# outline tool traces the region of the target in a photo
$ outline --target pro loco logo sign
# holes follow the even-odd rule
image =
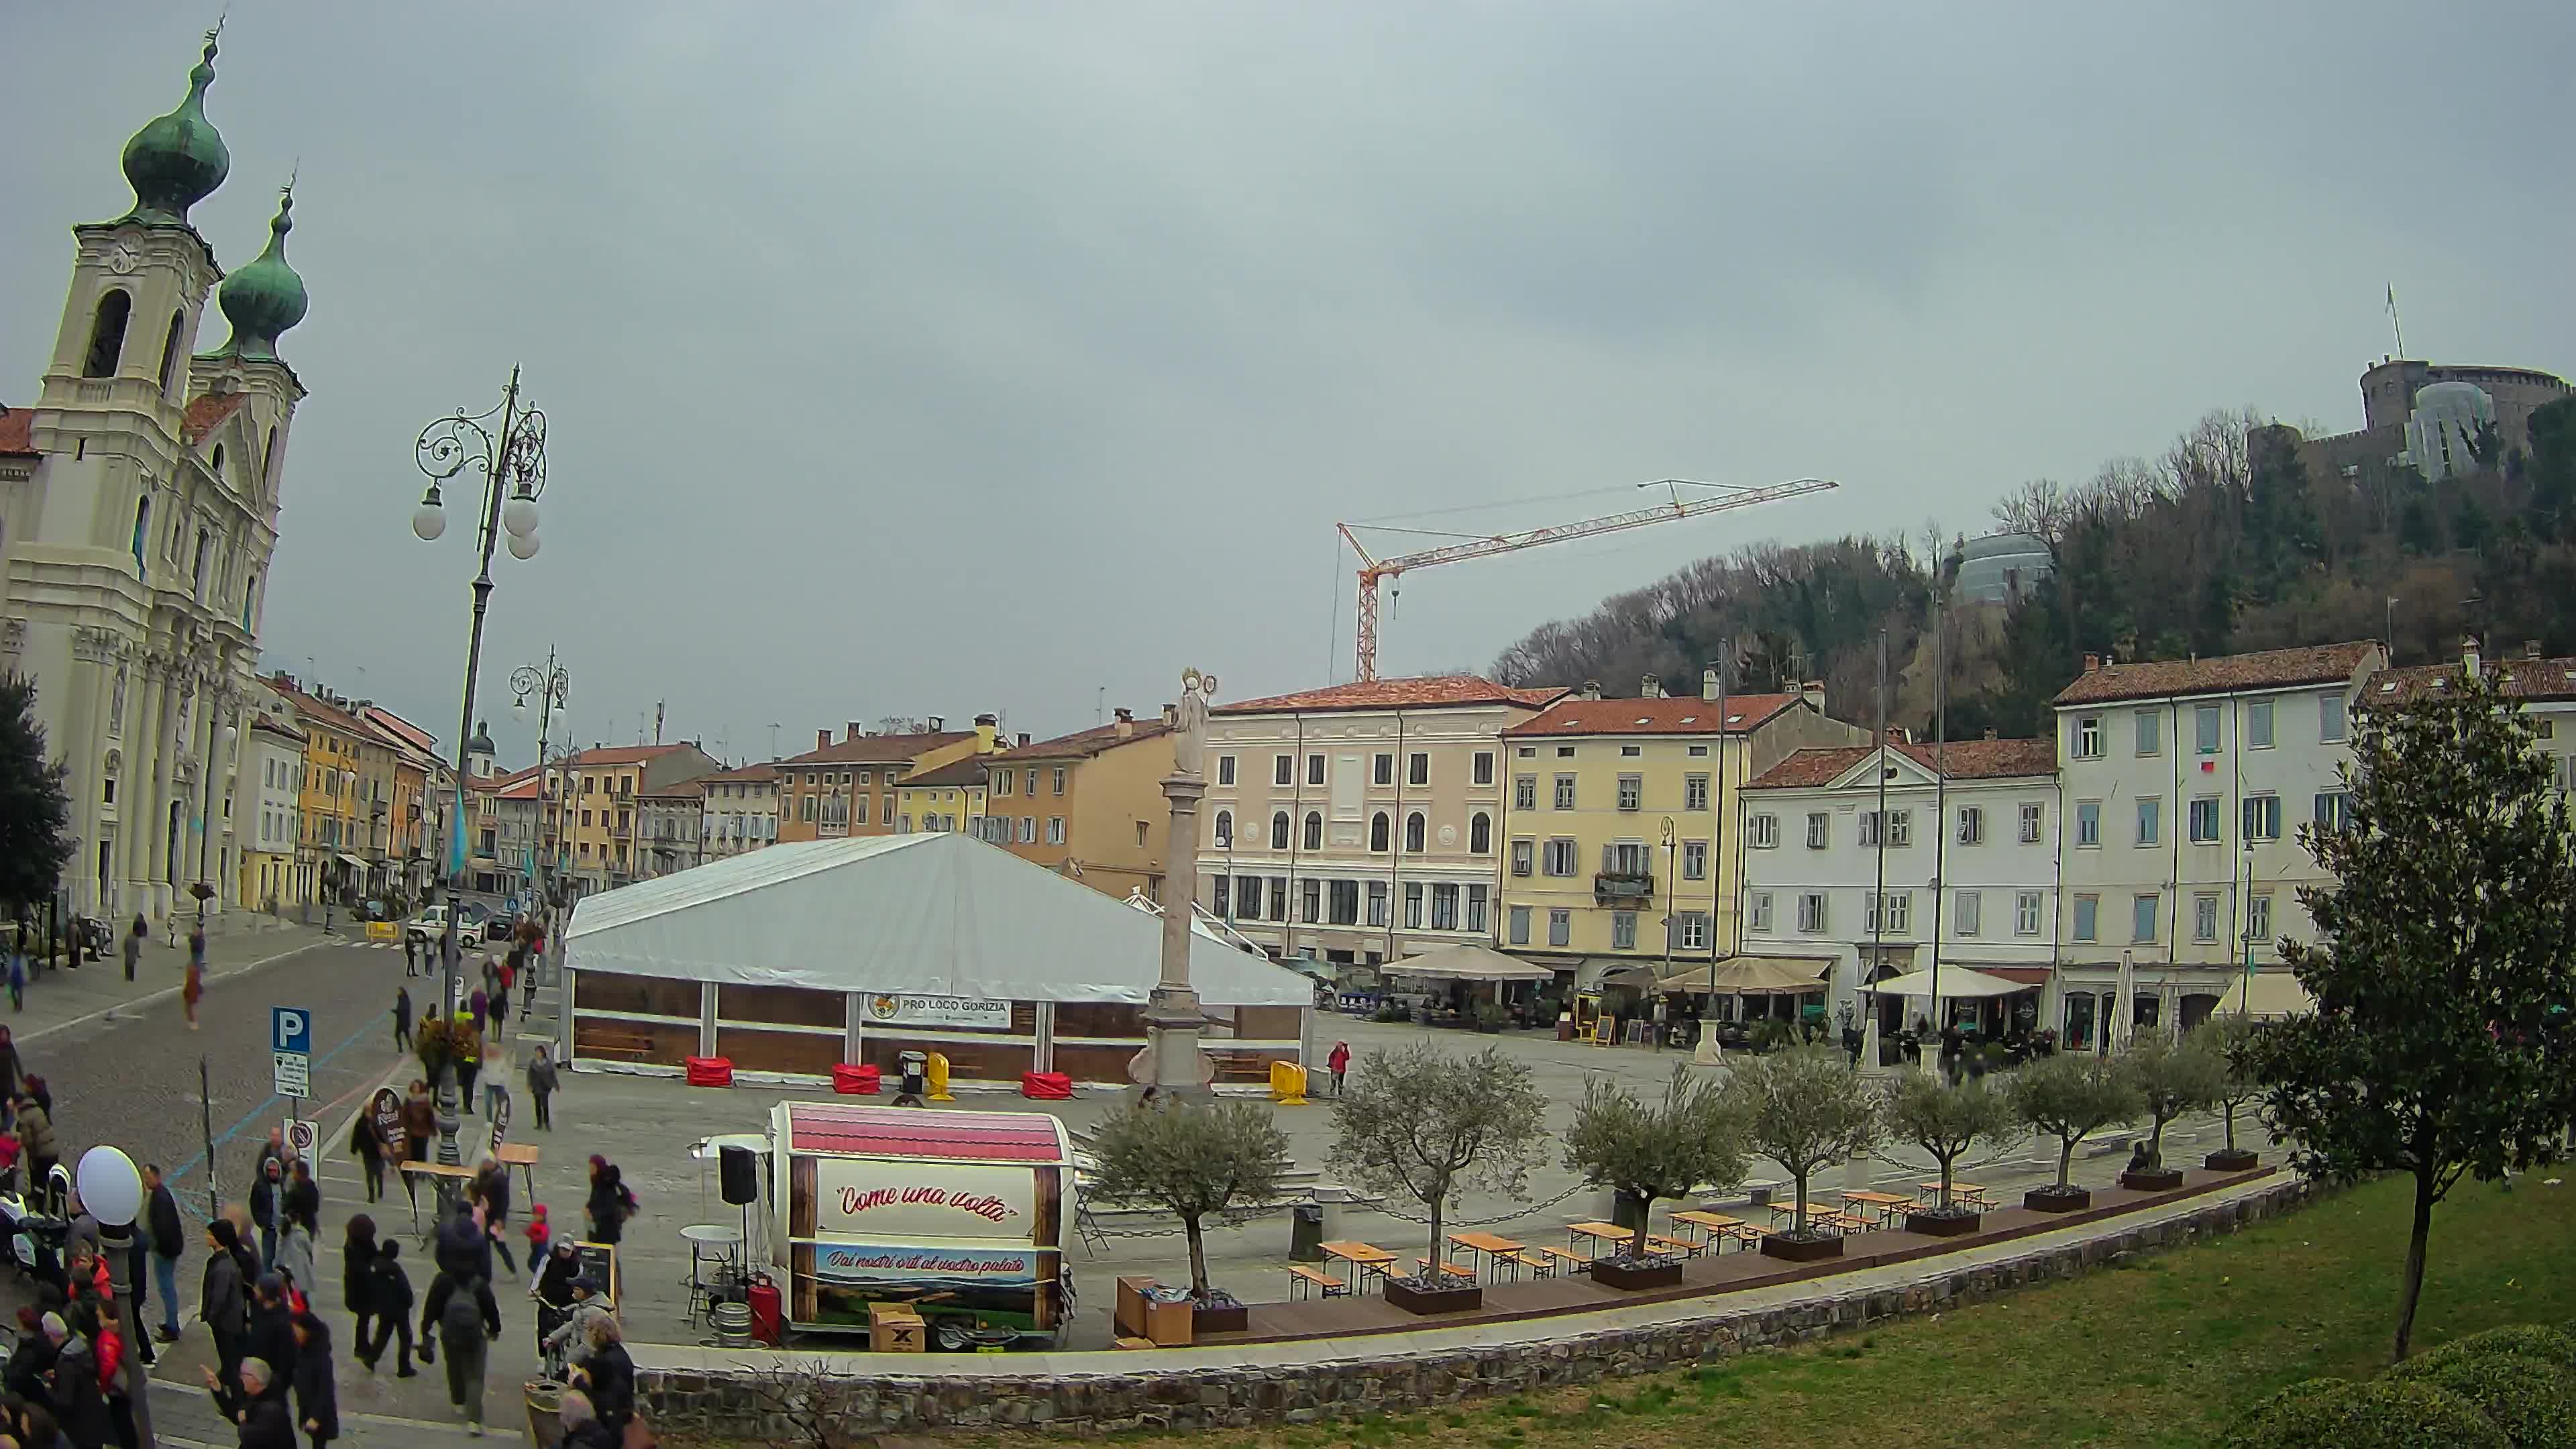
[[[845,1217],[855,1220],[872,1210],[904,1205],[921,1205],[947,1208],[975,1216],[998,1226],[1022,1215],[1021,1210],[997,1195],[926,1185],[865,1188],[846,1184],[839,1189],[840,1210]]]

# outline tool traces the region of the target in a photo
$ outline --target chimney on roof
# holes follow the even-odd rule
[[[2524,650],[2523,657],[2527,660],[2538,660],[2542,658],[2542,641],[2535,639],[2527,639],[2524,643]]]
[[[2480,642],[2476,634],[2472,632],[2463,634],[2461,644],[2463,669],[2466,674],[2472,677],[2477,676],[2481,671]]]
[[[1176,728],[1178,724],[1178,715],[1177,704],[1167,701],[1160,709],[1160,717],[1162,724],[1168,728]]]
[[[2088,652],[2083,655],[2083,673],[2087,675],[2099,673],[2102,663],[2101,656],[2096,653]]]
[[[1716,668],[1712,667],[1703,670],[1702,701],[1713,703],[1719,700],[1721,693],[1720,675]]]
[[[1016,743],[1018,747],[1025,747],[1031,744],[1031,736],[1029,732],[1017,732]]]
[[[1579,692],[1579,698],[1595,702],[1601,698],[1601,686],[1597,680],[1586,680]]]
[[[944,732],[944,716],[930,716],[927,720],[927,728],[929,732],[936,733]]]
[[[1663,697],[1663,692],[1658,674],[1647,673],[1642,676],[1640,691],[1640,697],[1646,699],[1654,699]]]
[[[1124,707],[1114,708],[1114,731],[1118,738],[1131,738],[1134,732],[1134,721],[1132,709]]]
[[[826,728],[819,728],[817,734],[817,750],[828,748],[832,742],[830,731]]]
[[[1821,714],[1826,710],[1826,686],[1824,681],[1813,680],[1801,683],[1800,692],[1803,699]]]
[[[990,753],[1000,747],[998,724],[998,715],[989,712],[976,715],[974,722],[974,730],[977,737],[977,753]]]
[[[845,730],[845,740],[854,740],[861,737],[865,732],[860,722],[851,721],[846,723]]]

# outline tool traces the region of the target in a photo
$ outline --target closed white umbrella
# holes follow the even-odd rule
[[[2133,953],[2125,951],[2121,954],[2115,991],[2114,1021],[2108,1025],[2104,1034],[2104,1044],[2125,1051],[2130,1045],[2134,1015],[2132,1000],[2135,984]]]

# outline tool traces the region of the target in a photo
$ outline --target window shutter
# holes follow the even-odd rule
[[[1602,872],[1606,874],[1616,872],[1615,846],[1605,843],[1602,848],[1601,865]]]

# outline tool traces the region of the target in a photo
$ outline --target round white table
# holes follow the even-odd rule
[[[708,1289],[702,1278],[702,1265],[711,1261],[721,1266],[738,1265],[744,1242],[743,1230],[733,1226],[718,1224],[694,1224],[681,1227],[680,1234],[690,1245],[692,1271],[689,1283],[693,1308]]]

